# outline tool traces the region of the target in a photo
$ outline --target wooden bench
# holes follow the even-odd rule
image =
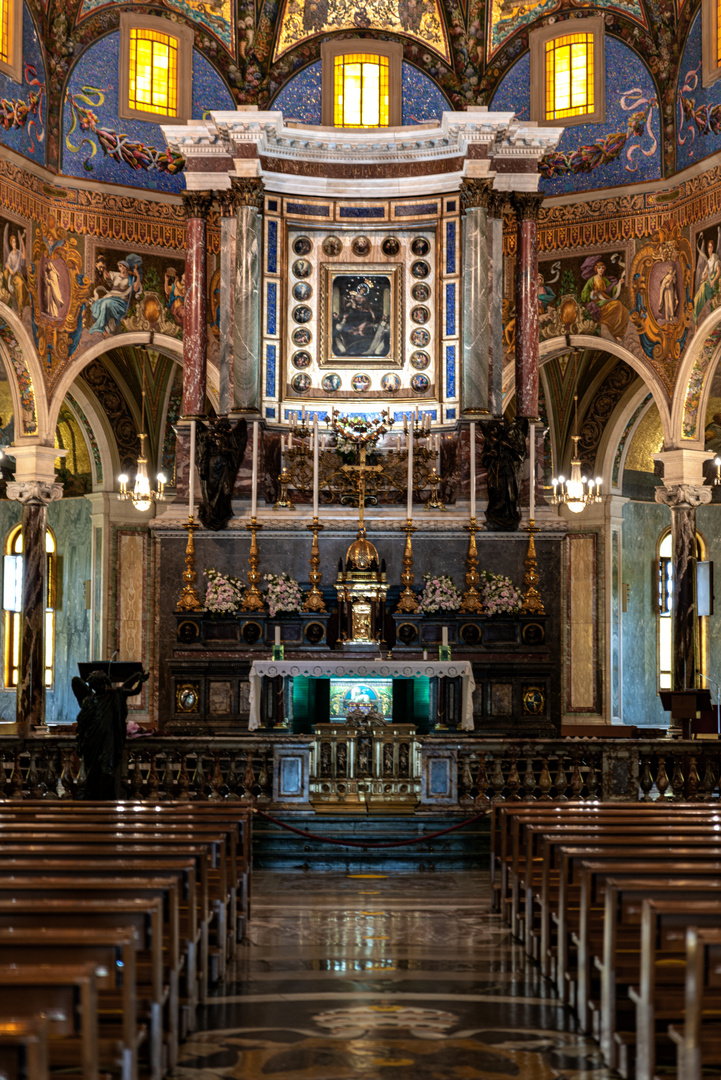
[[[721,1055],[721,930],[695,927],[686,930],[686,951],[685,1012],[683,1024],[669,1024],[669,1036],[677,1044],[677,1075],[684,1080],[701,1080],[703,1074],[708,1076],[712,1067],[720,1071]]]
[[[9,1080],[49,1080],[48,1039],[47,1022],[46,1017],[36,1017],[0,1020],[0,1075]]]

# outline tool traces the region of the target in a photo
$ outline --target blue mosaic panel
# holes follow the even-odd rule
[[[298,203],[287,203],[287,212],[291,214],[326,217],[330,215],[330,207],[326,205],[318,205]]]
[[[396,411],[393,415],[394,421],[403,421],[406,416],[409,421],[414,420],[416,416],[416,411],[414,407],[403,411]],[[421,409],[418,414],[422,418],[427,415],[434,421],[437,417],[437,410],[425,410]],[[365,414],[363,415],[376,416],[381,414]]]
[[[266,356],[266,397],[275,397],[276,373],[276,345],[268,345]]]
[[[117,31],[100,39],[84,53],[72,71],[64,101],[62,125],[62,172],[68,175],[162,191],[177,192],[183,189],[182,163],[171,162],[159,124],[137,120],[120,120],[118,116],[118,82],[120,35]],[[233,110],[235,106],[232,96],[221,78],[210,64],[198,51],[193,50],[193,116],[198,117],[211,110]],[[95,129],[102,129],[105,137],[116,148],[117,160],[104,151]],[[97,119],[89,130],[81,127],[89,109]],[[134,167],[124,159],[125,153],[140,168]]]
[[[455,283],[446,283],[446,336],[454,336],[456,332],[456,317],[455,308],[456,288]]]
[[[447,408],[446,411],[446,419],[455,419],[456,415],[456,408]]]
[[[383,218],[385,214],[383,207],[341,207],[339,216],[343,218],[367,219],[372,218]]]
[[[270,211],[274,212],[278,210],[278,205],[277,200],[271,200],[269,199],[267,204],[269,213]]]
[[[275,282],[267,284],[267,334],[272,335],[276,334],[277,316],[277,287]]]
[[[396,206],[394,210],[394,217],[430,215],[435,215],[438,211],[438,206],[436,202],[428,203]]]
[[[228,51],[233,55],[235,42],[235,25],[234,12],[235,6],[232,0],[216,0],[212,3],[207,3],[202,0],[165,0],[164,6],[175,9],[188,19],[199,24],[221,41]],[[113,6],[112,0],[83,0],[78,17],[78,22],[98,10]]]
[[[649,71],[637,53],[607,34],[605,42],[606,113],[604,122],[571,126],[564,131],[557,151],[545,157],[541,170],[540,191],[552,195],[637,183],[659,178],[661,174],[660,123],[655,87]],[[530,58],[526,52],[502,80],[489,106],[491,111],[513,111],[520,120],[530,119]],[[615,159],[599,165],[598,145],[610,135],[614,135]],[[638,124],[638,113],[644,117],[641,135],[634,134],[632,125]],[[547,170],[552,166],[550,177],[544,173],[544,163]]]
[[[446,223],[446,273],[450,275],[456,273],[456,224],[454,221]]]
[[[435,82],[427,75],[412,64],[404,61],[402,65],[402,125],[411,125],[436,121],[440,123],[443,111],[451,111],[453,107]]]
[[[276,411],[275,407],[266,407],[266,419],[275,419]]]
[[[313,421],[313,419],[317,418],[319,422],[326,421],[329,419],[329,414],[325,412],[306,410],[306,420]],[[294,416],[300,423],[302,416],[301,409],[286,409],[284,412],[284,420],[291,420]],[[372,414],[376,415],[380,414]]]
[[[721,147],[721,82],[717,81],[707,88],[703,88],[701,76],[702,42],[702,12],[698,10],[687,39],[679,71],[676,114],[678,127],[677,138],[677,168],[680,170],[718,151]]]
[[[446,212],[456,212],[456,200],[450,200],[446,202]]]
[[[321,125],[321,108],[322,65],[320,60],[309,65],[290,78],[281,89],[270,106],[271,109],[281,111],[285,122],[292,121],[313,125]]]
[[[446,346],[446,397],[455,397],[456,393],[456,346]],[[450,410],[448,410],[446,415],[450,417]],[[455,417],[455,410],[453,414]]]
[[[0,72],[0,99],[2,103],[3,122],[0,126],[0,143],[25,157],[44,164],[46,157],[46,146],[45,137],[47,113],[46,76],[42,55],[34,23],[28,8],[24,3],[22,18],[22,82],[16,82]],[[16,109],[23,113],[23,106],[28,109],[25,121],[21,125],[15,118]]]
[[[275,274],[277,271],[277,247],[278,223],[271,219],[268,223],[268,228],[267,239],[268,243],[267,258],[267,267],[268,273]]]

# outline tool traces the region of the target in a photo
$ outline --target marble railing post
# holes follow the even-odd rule
[[[261,266],[263,183],[260,179],[233,177],[232,184],[237,210],[237,237],[235,287],[234,364],[233,392],[234,396],[234,412],[260,414],[262,398],[261,317]]]
[[[516,312],[515,335],[515,364],[516,416],[538,420],[539,372],[538,260],[537,223],[543,195],[535,192],[517,192],[512,194],[512,204],[517,218],[517,234],[515,300]]]
[[[207,191],[182,191],[183,202],[187,220],[186,231],[185,287],[184,304],[183,349],[183,419],[199,418],[205,415],[207,364],[207,270],[207,218],[212,205],[212,194]]]
[[[46,531],[47,519],[47,504],[62,497],[62,484],[49,482],[24,480],[8,483],[7,490],[8,498],[19,501],[22,506],[23,570],[20,657],[16,705],[17,733],[25,737],[34,729],[44,728],[46,695],[45,680],[45,655],[44,646],[47,579]]]
[[[672,638],[673,690],[694,689],[697,685],[697,673],[700,667],[700,649],[696,589],[696,507],[711,502],[712,488],[689,484],[679,484],[671,486],[657,487],[655,495],[656,501],[670,506],[672,519],[673,596],[672,611]]]
[[[220,211],[220,296],[219,323],[219,415],[227,415],[233,407],[234,353],[234,322],[237,232],[236,199],[235,192],[232,188],[215,193]]]
[[[463,418],[470,419],[487,414],[489,401],[489,348],[490,344],[489,303],[489,264],[487,235],[489,202],[491,198],[492,179],[467,178],[461,183],[460,196],[464,212],[462,222],[463,279],[462,350],[463,362],[461,386],[461,410]]]
[[[502,402],[503,367],[504,356],[503,339],[503,296],[504,292],[503,259],[503,213],[508,201],[505,193],[493,191],[489,201],[487,227],[489,272],[488,277],[488,291],[490,299],[489,356],[489,404],[492,415],[496,417],[502,416],[503,407]]]

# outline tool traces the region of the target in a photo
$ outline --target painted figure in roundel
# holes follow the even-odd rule
[[[677,272],[675,264],[671,263],[665,270],[659,286],[659,306],[661,318],[665,323],[674,322],[678,305]]]
[[[132,300],[138,298],[142,292],[142,259],[137,254],[129,254],[126,259],[118,262],[117,272],[110,272],[106,275],[105,284],[107,291],[103,296],[98,295],[101,290],[95,289],[95,298],[91,305],[91,314],[94,321],[89,330],[90,334],[97,332],[107,336],[115,331],[128,312]]]
[[[625,279],[625,270],[619,279],[608,275],[604,260],[595,256],[591,256],[584,261],[581,270],[581,275],[585,282],[581,298],[591,316],[601,326],[601,332],[617,340],[622,340],[626,332],[630,316],[629,310],[618,298]]]
[[[711,300],[718,289],[721,277],[721,262],[719,256],[719,252],[721,248],[721,225],[717,230],[717,237],[715,243],[712,238],[706,240],[705,245],[703,234],[699,239],[697,250],[698,255],[696,267],[694,305],[694,317],[695,323],[699,321],[707,304]]]
[[[48,259],[44,263],[42,271],[41,292],[43,313],[52,319],[61,319],[65,304],[65,297],[63,291],[63,284],[59,267],[56,261]]]
[[[2,282],[11,307],[20,315],[29,302],[25,270],[26,255],[25,244],[26,231],[17,229],[17,233],[10,233],[10,224],[6,223],[3,236],[3,265]]]

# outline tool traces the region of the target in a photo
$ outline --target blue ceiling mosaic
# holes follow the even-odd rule
[[[17,153],[44,164],[46,159],[46,144],[45,139],[47,108],[45,67],[34,23],[26,4],[23,4],[22,60],[22,82],[17,82],[0,72],[0,142]]]
[[[694,20],[686,44],[680,66],[677,93],[677,168],[680,170],[720,150],[721,146],[721,79],[706,88],[703,87],[701,62],[702,48],[702,12],[698,11]]]

